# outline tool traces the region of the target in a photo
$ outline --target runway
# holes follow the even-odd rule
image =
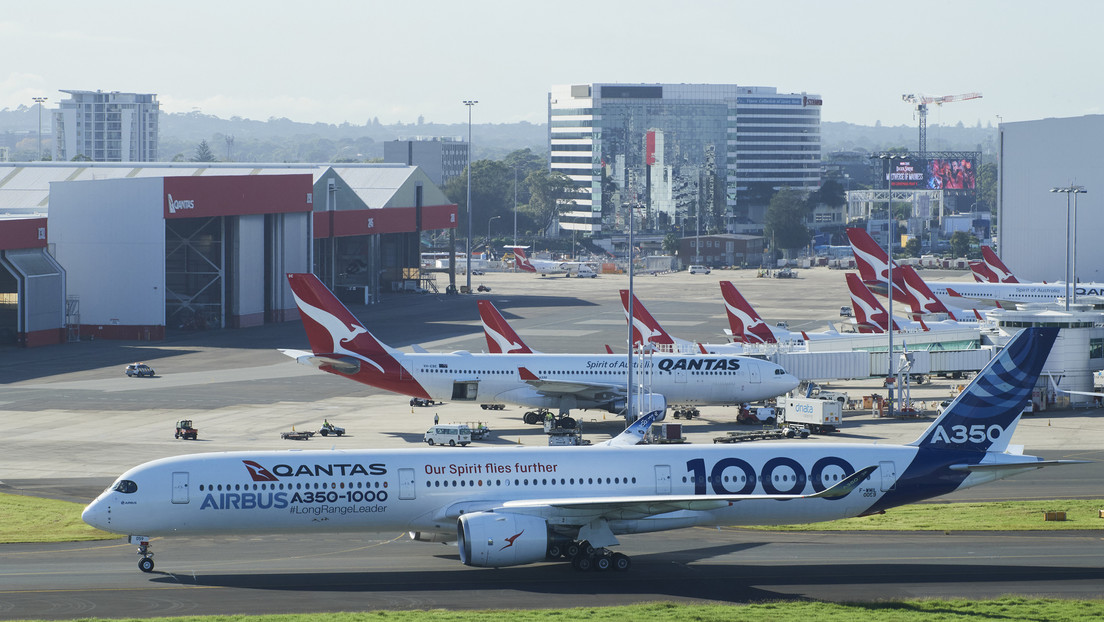
[[[716,601],[733,603],[799,599],[846,601],[909,598],[989,598],[1012,593],[1065,598],[1098,598],[1104,582],[1104,549],[1100,533],[1072,532],[1030,534],[1018,533],[777,533],[742,530],[699,528],[623,538],[620,549],[632,555],[634,566],[627,572],[579,573],[562,561],[499,570],[462,567],[454,545],[412,542],[403,534],[371,538],[338,534],[285,538],[188,538],[155,540],[158,566],[152,575],[139,572],[132,546],[120,542],[55,545],[9,545],[0,547],[0,619],[31,617],[53,619],[94,616],[108,618],[214,614],[306,613],[384,609],[427,609],[542,608],[605,606],[661,600],[684,602]]]

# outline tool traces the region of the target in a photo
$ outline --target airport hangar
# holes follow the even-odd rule
[[[417,166],[386,164],[333,166],[312,164],[265,165],[174,163],[15,163],[0,165],[0,213],[11,215],[0,221],[0,312],[0,337],[10,335],[18,345],[35,346],[89,338],[161,340],[166,330],[253,326],[298,318],[284,273],[313,271],[338,293],[361,302],[377,300],[381,286],[405,288],[418,276],[421,231],[456,230],[457,209]],[[55,275],[27,277],[27,265]]]

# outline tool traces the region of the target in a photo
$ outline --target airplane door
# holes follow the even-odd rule
[[[400,468],[398,472],[399,474],[399,499],[410,500],[415,499],[415,480],[414,469],[406,468]]]
[[[675,383],[687,383],[686,371],[681,369],[675,371]]]
[[[671,494],[671,467],[668,465],[655,465],[656,489],[656,494]]]
[[[884,461],[879,463],[879,470],[881,474],[881,491],[890,491],[894,489],[897,478],[895,467],[895,463],[890,461]]]
[[[189,472],[172,472],[172,481],[171,502],[174,504],[185,504],[189,503],[189,494],[188,490],[189,478]]]
[[[759,365],[753,364],[749,366],[749,378],[751,383],[761,383],[761,375]]]
[[[476,401],[478,392],[478,381],[454,381],[452,395],[452,399],[456,401]]]

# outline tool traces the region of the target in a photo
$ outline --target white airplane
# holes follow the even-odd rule
[[[882,333],[890,330],[889,313],[862,281],[861,277],[855,273],[846,273],[846,280],[849,290],[855,315],[855,322],[860,333]],[[923,319],[911,320],[894,316],[892,320],[892,329],[896,332],[944,330],[954,330],[969,326],[953,320],[940,320],[926,323]]]
[[[288,274],[288,278],[312,351],[282,350],[301,363],[378,388],[423,399],[488,404],[512,404],[567,413],[573,408],[602,409],[616,413],[639,412],[641,406],[663,398],[669,403],[696,405],[725,405],[772,398],[794,389],[800,381],[776,364],[754,358],[728,355],[660,355],[634,362],[636,372],[647,374],[651,393],[633,395],[633,403],[627,403],[627,361],[624,356],[605,354],[492,353],[479,355],[464,351],[449,353],[401,352],[378,341],[313,274]]]
[[[586,262],[541,260],[528,258],[525,252],[525,247],[506,246],[514,252],[517,269],[523,271],[537,274],[541,276],[561,274],[568,278],[573,274],[579,277],[597,277],[597,272],[592,265]]]
[[[709,344],[694,342],[675,337],[666,331],[648,311],[635,294],[632,296],[633,302],[632,320],[629,320],[633,330],[633,348],[639,348],[646,344],[655,346],[658,351],[667,352],[699,353],[706,354],[742,354],[744,350],[743,345],[735,343]],[[621,299],[627,320],[629,319],[629,290],[620,290]]]
[[[1028,328],[1017,334],[915,442],[905,445],[786,441],[740,445],[525,447],[452,450],[442,448],[286,451],[245,451],[186,455],[151,461],[128,470],[83,510],[82,520],[97,528],[130,536],[139,546],[141,571],[153,571],[150,537],[172,536],[295,534],[314,532],[367,533],[407,531],[415,541],[457,541],[461,563],[469,566],[498,567],[535,563],[568,555],[576,569],[628,569],[630,557],[609,551],[620,535],[702,526],[792,524],[868,515],[1046,466],[1078,462],[1027,457],[1009,443],[1057,335],[1057,328]]]

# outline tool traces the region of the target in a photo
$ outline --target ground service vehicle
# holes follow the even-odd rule
[[[690,274],[710,274],[712,270],[708,267],[703,265],[691,265],[688,270]]]
[[[842,403],[833,399],[801,398],[778,398],[778,407],[783,410],[783,416],[786,423],[791,426],[798,425],[803,425],[807,427],[814,433],[829,433],[837,431],[842,424]]]
[[[179,439],[192,440],[196,440],[198,435],[198,430],[194,428],[192,420],[179,420],[176,425],[176,430],[174,438]]]
[[[471,443],[472,439],[472,431],[466,424],[441,424],[432,426],[424,435],[424,441],[431,445],[439,444],[443,445],[456,446],[456,445],[465,446]]]
[[[345,429],[341,427],[325,422],[318,432],[321,436],[326,436],[333,434],[339,437],[345,435]]]

